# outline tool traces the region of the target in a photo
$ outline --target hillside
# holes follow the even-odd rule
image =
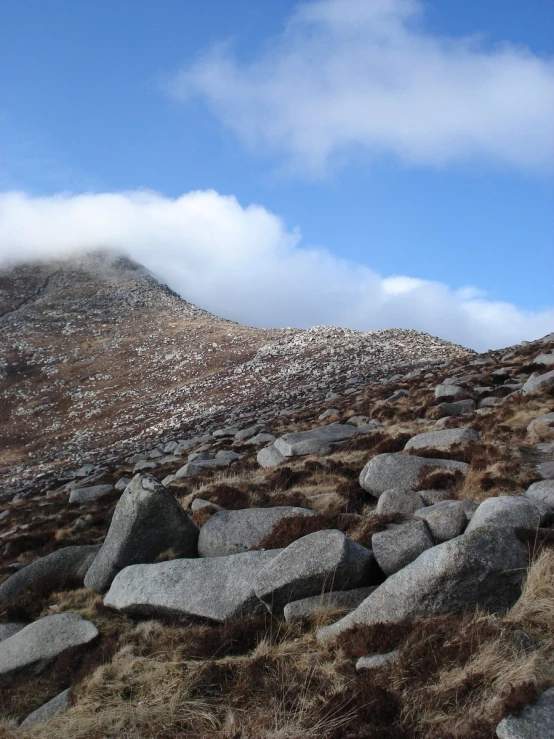
[[[68,259],[19,267],[0,273],[0,478],[7,487],[55,469],[79,466],[107,452],[121,453],[145,442],[167,439],[192,429],[207,430],[223,419],[231,422],[249,413],[272,415],[297,410],[334,392],[354,392],[366,383],[414,368],[465,356],[469,351],[436,338],[410,330],[362,332],[326,327],[308,329],[256,329],[219,318],[186,302],[130,260],[107,251]]]
[[[69,472],[48,445],[51,471],[6,489],[0,508],[0,733],[8,739],[189,738],[210,739],[547,739],[554,724],[554,336],[477,356],[411,332],[286,331],[261,333],[274,339],[251,353],[270,357],[281,378],[286,376],[294,346],[299,359],[292,376],[321,361],[323,349],[339,337],[377,348],[369,373],[349,384],[347,364],[331,398],[321,399],[329,387],[316,388],[313,398],[282,394],[282,415],[276,398],[259,405],[272,410],[240,413],[235,405],[176,433],[159,422],[159,440],[141,438],[120,449],[97,442],[96,460]],[[177,299],[124,263],[123,306],[117,331],[134,324],[128,298],[139,285],[142,319],[163,311],[194,327],[212,326],[219,344],[225,331],[233,337],[257,336],[259,332],[216,319]],[[42,304],[56,277],[46,285],[35,278],[35,299],[15,311],[30,310],[33,321],[59,319],[61,298]],[[419,345],[457,354],[446,362],[425,360],[413,349]],[[70,304],[84,306],[89,273],[77,270],[81,280]],[[407,362],[401,372],[379,365],[379,352]],[[95,281],[94,305],[103,289],[113,295],[113,282]],[[23,370],[21,386],[32,389],[33,372]],[[86,316],[80,315],[71,326],[82,326],[86,354]],[[423,365],[413,370],[414,352]],[[227,366],[217,377],[232,378]]]

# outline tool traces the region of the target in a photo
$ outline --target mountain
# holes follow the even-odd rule
[[[0,272],[0,445],[0,473],[5,484],[33,477],[55,466],[71,466],[104,454],[134,448],[140,442],[164,439],[191,429],[208,429],[222,419],[230,421],[249,414],[276,414],[294,411],[334,393],[351,393],[367,382],[468,355],[470,350],[413,330],[394,329],[365,332],[320,326],[309,329],[257,329],[220,318],[187,302],[130,259],[106,250],[65,259],[17,266]]]

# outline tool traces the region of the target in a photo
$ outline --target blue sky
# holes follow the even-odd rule
[[[553,112],[554,4],[549,0],[321,0],[304,4],[285,0],[235,1],[133,0],[3,0],[0,4],[0,118],[1,154],[0,259],[56,253],[93,246],[88,236],[92,230],[98,243],[127,249],[190,299],[222,315],[257,325],[328,323],[370,329],[402,324],[482,348],[509,343],[554,329]],[[137,192],[146,189],[155,193],[147,203]],[[247,207],[259,205],[258,218]]]

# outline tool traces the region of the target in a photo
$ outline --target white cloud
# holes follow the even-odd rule
[[[202,95],[216,115],[248,145],[264,153],[284,154],[290,169],[314,177],[325,175],[338,160],[343,161],[353,152],[371,157],[392,155],[406,165],[439,167],[459,162],[486,161],[527,171],[550,171],[554,162],[554,60],[544,59],[526,49],[508,44],[487,48],[480,38],[450,38],[433,35],[424,28],[424,4],[418,0],[320,0],[299,5],[283,32],[249,62],[238,61],[225,44],[217,44],[204,51],[196,61],[179,72],[166,88],[182,101],[195,94]]]
[[[0,194],[0,267],[18,261],[71,254],[76,251],[104,247],[120,248],[154,272],[186,299],[221,316],[256,326],[307,326],[325,324],[368,330],[395,327],[415,328],[478,349],[506,346],[521,340],[537,338],[553,330],[554,310],[535,313],[526,312],[508,303],[488,301],[483,292],[472,288],[456,291],[443,284],[407,276],[382,277],[365,266],[341,260],[321,248],[304,248],[298,230],[289,231],[278,217],[259,205],[241,206],[235,198],[210,191],[193,191],[173,200],[154,192],[135,192],[34,197],[15,192]]]

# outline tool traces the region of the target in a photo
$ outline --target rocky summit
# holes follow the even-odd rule
[[[0,507],[0,736],[10,739],[178,738],[223,739],[547,739],[554,737],[554,335],[480,355],[430,336],[407,330],[359,332],[342,329],[255,329],[218,318],[184,301],[129,259],[106,252],[46,264],[20,265],[0,277],[2,469]]]

